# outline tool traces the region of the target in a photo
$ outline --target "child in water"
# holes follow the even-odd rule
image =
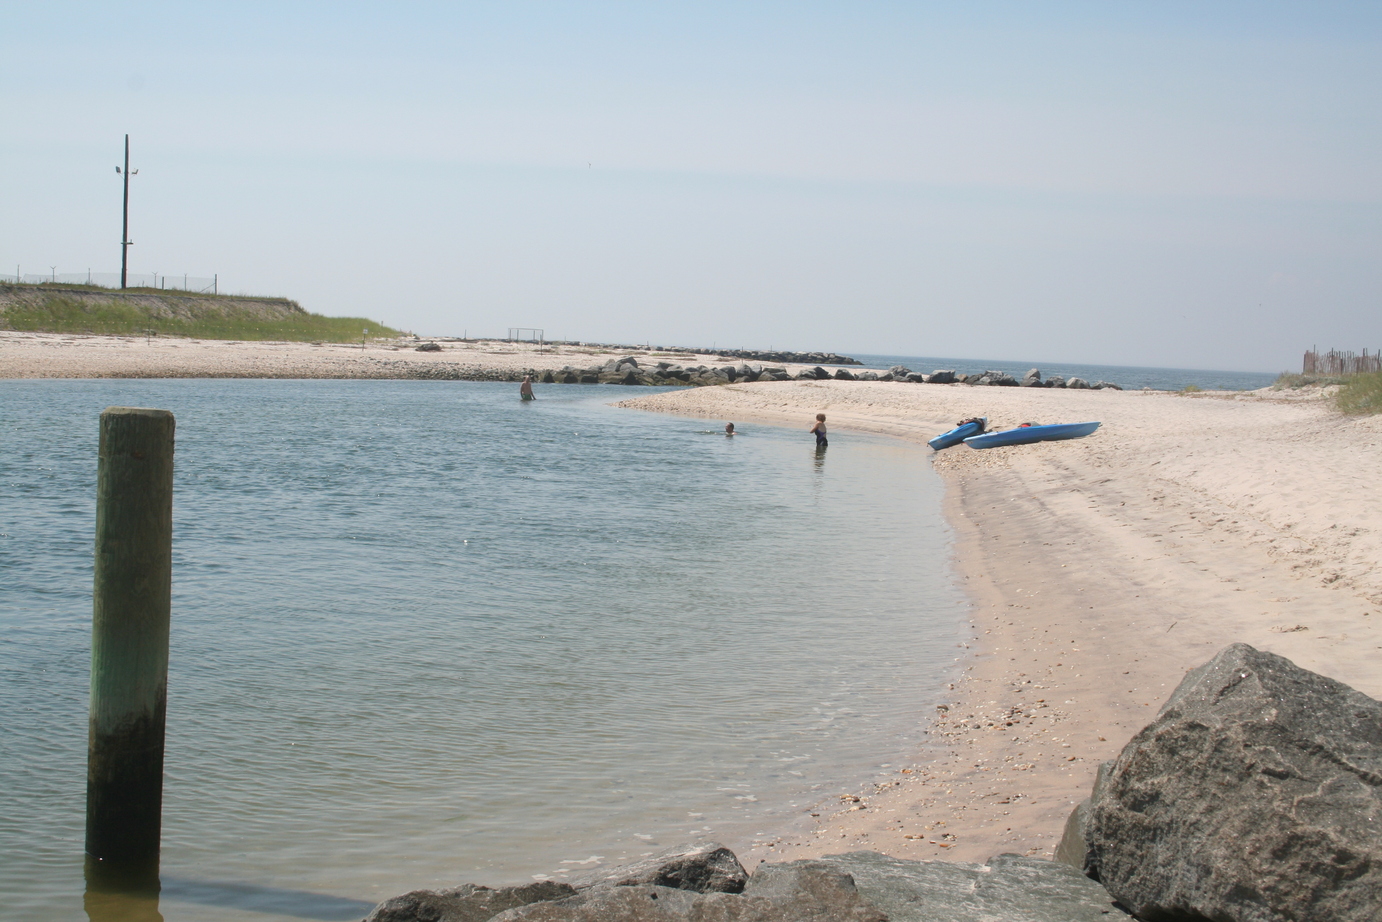
[[[815,435],[816,439],[816,448],[821,449],[827,447],[828,443],[826,435],[826,416],[822,413],[817,413],[815,422],[809,431]]]

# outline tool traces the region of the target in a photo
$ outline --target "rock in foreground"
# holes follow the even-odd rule
[[[1237,643],[1186,676],[1156,718],[1127,745],[1116,760],[1103,766],[1092,797],[1073,817],[1057,855],[1082,866],[1139,917],[1156,922],[1353,922],[1382,919],[1382,704],[1344,684],[1297,667],[1284,658]]]
[[[684,847],[633,865],[613,869],[578,881],[576,887],[550,883],[498,890],[468,886],[448,891],[417,891],[379,905],[367,922],[563,922],[907,922],[1102,922],[1123,916],[1104,888],[1065,864],[1010,855],[996,857],[986,865],[904,860],[868,852],[761,866],[747,876],[729,849],[713,845]]]

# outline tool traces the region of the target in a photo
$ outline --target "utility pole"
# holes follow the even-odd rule
[[[138,170],[131,171],[129,164],[129,137],[126,133],[124,144],[124,158],[123,181],[124,188],[123,207],[122,239],[121,243],[122,251],[120,288],[125,290],[127,273],[127,250],[131,243],[128,237],[129,180],[132,174],[137,174]],[[122,173],[121,167],[116,166],[117,173]]]

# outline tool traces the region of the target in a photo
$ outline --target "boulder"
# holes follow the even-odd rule
[[[424,352],[438,352],[442,351],[442,347],[438,343],[432,342],[427,342],[415,347],[415,351]]]
[[[1090,386],[1094,389],[1106,389],[1121,390],[1124,389],[1120,386],[1111,382],[1101,380]]]
[[[1024,376],[1020,383],[1020,386],[1027,387],[1040,387],[1045,386],[1043,383],[1041,373],[1038,368],[1031,368]]]
[[[1046,381],[1046,386],[1054,388],[1063,388],[1066,386],[1066,382],[1063,376],[1057,375],[1051,375]]]
[[[1102,886],[1060,862],[1002,854],[982,864],[906,860],[871,852],[856,852],[822,859],[826,863],[850,874],[861,896],[885,912],[891,922],[1109,922],[1126,917]]]
[[[843,368],[838,368],[835,372],[833,376],[836,380],[854,380],[857,378],[854,374]]]
[[[912,372],[905,375],[905,380],[912,383],[927,383],[929,376],[925,375],[925,374]]]
[[[483,922],[504,911],[538,902],[561,900],[575,895],[577,891],[567,883],[540,882],[521,886],[495,889],[469,884],[457,888],[439,891],[417,890],[380,903],[370,914],[364,922]]]
[[[878,373],[870,370],[866,370],[858,373],[855,378],[860,381],[877,381],[881,379]]]
[[[656,886],[597,887],[558,901],[536,903],[503,912],[493,917],[494,922],[688,922],[694,905],[701,897],[692,892]]]
[[[907,375],[911,373],[910,369],[903,365],[896,365],[889,368],[889,373],[892,375],[894,379],[905,379]]]
[[[895,380],[895,376],[890,372],[885,372],[878,375],[876,380],[883,381],[891,381]]]
[[[929,383],[944,384],[948,384],[957,382],[955,370],[936,370],[929,376]]]
[[[550,369],[542,373],[541,380],[542,383],[551,384],[556,383],[556,378],[554,374]]]
[[[742,894],[722,892],[697,893],[680,889],[643,884],[596,887],[555,902],[532,904],[496,915],[496,922],[693,922],[888,922],[888,916],[860,895],[850,874],[826,861],[799,861],[778,865],[762,863],[749,880]]]
[[[1079,377],[1070,377],[1066,383],[1066,387],[1070,389],[1089,389],[1090,387],[1087,381]]]
[[[1227,922],[1339,922],[1378,918],[1382,900],[1382,704],[1342,683],[1302,669],[1284,658],[1236,643],[1185,677],[1152,723],[1137,734],[1114,761],[1102,766],[1090,801],[1071,818],[1058,854],[1077,863],[1139,917],[1156,920],[1213,920]]]
[[[599,376],[592,374],[582,374],[579,379],[579,383],[584,384],[595,384],[599,383]]]
[[[579,889],[587,889],[594,886],[627,886],[642,884],[703,892],[739,893],[744,889],[749,876],[731,850],[714,842],[697,845],[685,845],[669,849],[632,864],[592,872],[574,880],[572,885]]]
[[[977,385],[998,386],[1018,386],[1019,382],[1006,372],[987,370],[977,377],[970,376],[968,383]]]

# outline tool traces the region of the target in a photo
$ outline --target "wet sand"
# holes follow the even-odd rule
[[[1111,758],[1150,718],[1186,672],[1236,640],[1282,655],[1376,697],[1382,695],[1382,490],[1382,417],[1343,418],[1319,395],[1083,391],[841,382],[790,382],[706,388],[634,398],[622,406],[750,423],[756,420],[808,428],[816,412],[826,412],[835,445],[859,430],[922,442],[967,416],[987,415],[991,426],[1102,420],[1102,429],[1087,439],[975,451],[962,445],[930,456],[946,485],[946,513],[955,536],[954,571],[972,600],[973,641],[948,705],[934,713],[927,746],[905,757],[893,779],[864,791],[843,791],[804,825],[746,850],[748,859],[805,857],[867,847],[902,857],[981,861],[1000,851],[1050,857],[1072,806],[1088,794],[1098,762]]]

